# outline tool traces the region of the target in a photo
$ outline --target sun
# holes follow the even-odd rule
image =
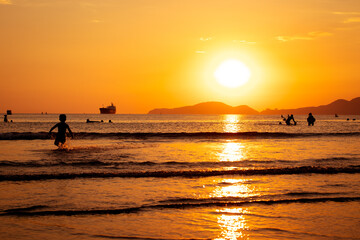
[[[245,64],[238,60],[234,59],[230,59],[221,63],[218,67],[214,73],[215,78],[217,79],[218,83],[225,87],[234,88],[241,86],[248,82],[249,79],[251,75],[251,73],[249,69]]]

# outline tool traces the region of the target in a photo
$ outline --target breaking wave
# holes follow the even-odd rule
[[[273,164],[293,164],[297,162],[293,160],[281,160],[277,159],[271,160],[258,160],[246,159],[239,161],[234,161],[230,162],[222,161],[221,162],[213,161],[189,162],[185,161],[167,161],[163,162],[147,161],[132,161],[126,160],[130,157],[127,155],[120,155],[114,160],[99,160],[98,158],[80,159],[54,161],[49,161],[44,159],[40,160],[21,161],[8,161],[6,160],[0,161],[0,167],[24,167],[28,168],[35,167],[45,167],[68,166],[79,167],[83,166],[96,167],[111,167],[134,166],[166,166],[170,167],[175,166],[182,166],[190,168],[194,168],[198,167],[205,168],[212,168],[244,166],[251,166],[254,164],[270,165]],[[313,159],[309,159],[306,161],[319,162],[339,162],[359,160],[359,157],[331,157],[327,158]],[[352,167],[360,167],[357,165],[352,165]]]
[[[180,209],[204,207],[234,207],[254,205],[267,205],[290,204],[295,203],[302,204],[306,204],[330,202],[338,202],[342,203],[345,202],[360,201],[360,197],[319,197],[315,198],[302,198],[266,200],[240,199],[226,199],[228,198],[220,199],[198,199],[198,201],[171,203],[161,203],[150,205],[145,205],[137,207],[132,207],[116,209],[85,209],[63,210],[51,210],[51,206],[33,206],[25,208],[11,209],[3,210],[0,216],[10,216],[8,215],[17,216],[64,216],[87,215],[96,215],[119,214],[135,213],[146,210],[157,209]],[[243,213],[237,213],[240,215]]]
[[[75,139],[99,139],[103,138],[118,139],[141,139],[154,138],[177,139],[185,139],[189,138],[194,139],[252,139],[256,138],[261,139],[284,138],[293,138],[316,137],[335,137],[356,136],[360,136],[360,132],[327,133],[296,133],[274,132],[238,132],[234,133],[220,132],[198,132],[188,133],[184,132],[168,133],[136,132],[138,133],[105,133],[85,132],[75,133]],[[50,139],[50,135],[46,132],[10,132],[6,133],[0,133],[0,140],[25,140],[46,139]]]
[[[66,166],[87,166],[91,167],[102,166],[111,166],[115,167],[119,166],[174,166],[197,167],[222,167],[243,166],[247,166],[253,164],[262,164],[285,163],[294,163],[294,161],[278,160],[247,160],[228,162],[216,162],[212,161],[194,162],[169,161],[165,162],[143,161],[130,161],[106,160],[90,159],[84,160],[82,159],[77,161],[76,160],[68,161],[27,161],[23,162],[15,161],[0,161],[0,167],[43,167]],[[126,156],[121,156],[122,160],[128,157]],[[352,161],[352,158],[347,159]]]
[[[342,167],[337,168],[335,167],[325,167],[303,166],[301,167],[273,168],[261,169],[243,169],[221,170],[213,169],[215,170],[201,170],[167,171],[143,171],[121,172],[91,172],[69,173],[34,174],[0,175],[0,181],[24,181],[37,180],[60,179],[90,178],[159,178],[182,177],[186,178],[203,177],[215,176],[234,175],[250,176],[257,175],[265,175],[263,176],[271,175],[314,174],[333,174],[346,173],[351,174],[360,173],[360,166]]]

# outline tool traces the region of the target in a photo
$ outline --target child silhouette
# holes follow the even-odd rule
[[[62,145],[66,142],[66,130],[67,128],[71,136],[71,138],[73,138],[73,134],[68,124],[64,122],[66,121],[66,115],[64,114],[60,114],[59,117],[60,122],[55,125],[50,129],[49,134],[51,134],[52,130],[53,130],[57,127],[58,128],[58,132],[54,143],[56,146]]]

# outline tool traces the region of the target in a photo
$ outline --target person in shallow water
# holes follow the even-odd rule
[[[308,126],[314,126],[314,123],[316,120],[312,114],[313,113],[309,113],[308,118],[307,117]]]
[[[60,122],[55,125],[50,129],[49,134],[51,134],[52,130],[53,130],[57,127],[58,128],[58,132],[54,143],[57,147],[58,146],[61,144],[59,143],[64,144],[66,140],[66,130],[68,130],[71,136],[71,138],[73,138],[73,134],[68,124],[64,122],[66,121],[66,115],[64,114],[60,114],[59,117]]]
[[[285,122],[287,126],[288,125],[291,125],[291,121],[292,119],[295,126],[297,123],[294,118],[293,114],[290,115],[288,115],[287,118],[286,118],[281,115],[281,116]]]

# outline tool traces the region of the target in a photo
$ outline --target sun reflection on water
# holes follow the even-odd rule
[[[217,221],[221,230],[221,232],[216,240],[224,240],[247,239],[250,237],[247,233],[248,227],[246,219],[247,210],[239,207],[232,208],[220,208],[215,211],[218,213]],[[247,180],[243,179],[235,179],[230,178],[222,180],[210,195],[210,197],[223,200],[224,201],[241,201],[242,198],[250,197],[255,195],[255,191],[251,188],[249,184],[246,184]],[[245,147],[240,141],[231,139],[232,140],[227,140],[220,145],[220,150],[218,153],[218,160],[224,162],[238,162],[245,159],[245,155],[244,151]],[[241,129],[240,119],[241,115],[224,115],[224,124],[223,128],[224,132],[232,133],[239,132]],[[236,169],[236,166],[231,167]]]
[[[249,235],[247,233],[249,229],[247,222],[246,216],[249,212],[245,209],[237,207],[232,208],[220,208],[215,211],[218,213],[217,221],[221,230],[221,232],[216,240],[241,239],[248,239]],[[241,201],[242,198],[247,198],[256,195],[254,189],[250,187],[252,185],[246,184],[248,180],[242,179],[223,179],[218,185],[211,195],[211,197],[224,200],[222,201]]]
[[[237,161],[244,159],[243,148],[244,148],[243,144],[240,143],[235,140],[226,140],[226,142],[222,144],[222,148],[221,151],[218,155],[220,161],[234,162]],[[241,128],[239,123],[241,115],[224,115],[224,132],[235,133],[235,132],[239,132],[240,128]]]
[[[225,240],[248,239],[248,234],[246,234],[246,230],[250,229],[247,225],[246,220],[243,214],[247,212],[241,208],[234,208],[230,209],[226,208],[225,209],[217,210],[217,211],[220,215],[218,218],[218,224],[220,225],[221,229],[222,230],[220,236],[215,240]]]
[[[254,196],[254,192],[252,188],[249,187],[245,180],[233,179],[224,179],[219,185],[210,195],[212,196],[210,197],[222,198],[226,199],[228,197],[245,197]]]
[[[240,161],[244,159],[244,155],[243,151],[244,147],[242,143],[234,141],[235,140],[227,140],[224,144],[223,142],[222,151],[218,153],[219,160],[222,161],[233,162]]]
[[[241,128],[240,123],[239,125],[241,115],[224,115],[224,124],[223,128],[224,132],[235,133],[235,132],[239,132]]]

